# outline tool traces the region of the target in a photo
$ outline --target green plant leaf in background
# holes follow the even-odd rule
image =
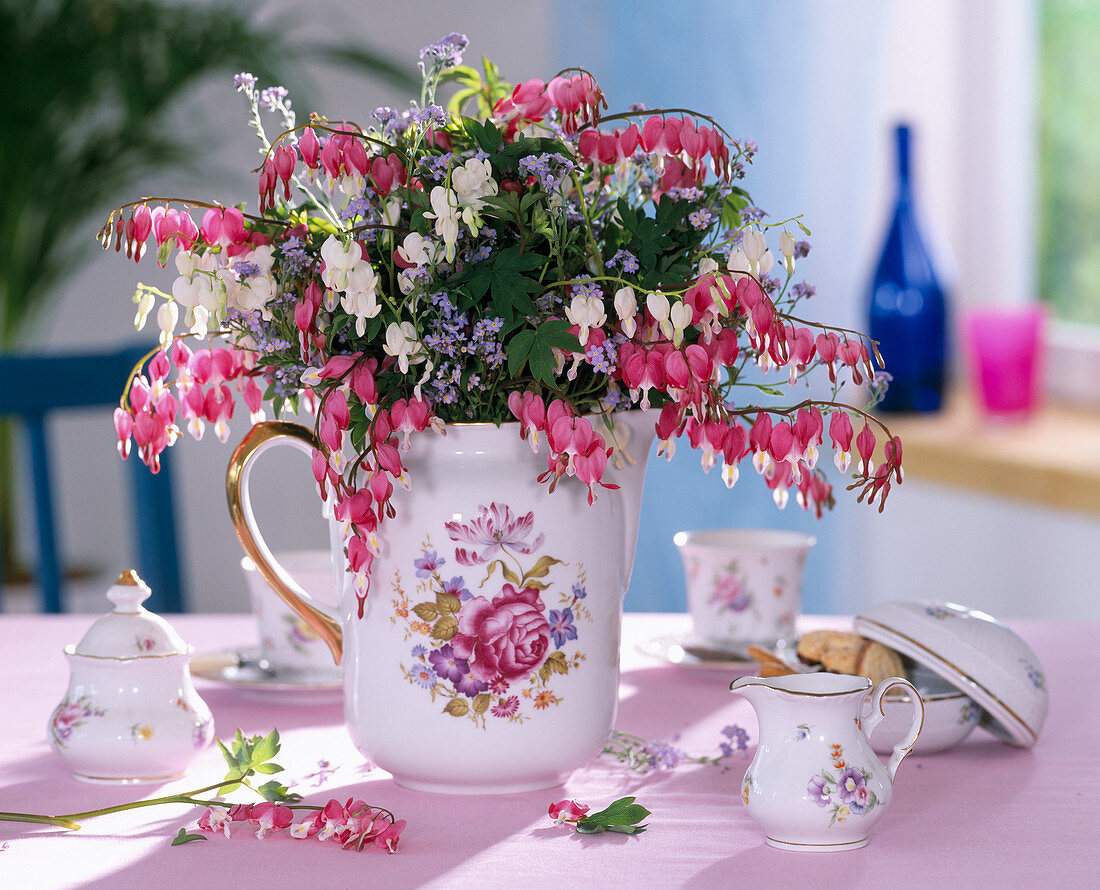
[[[5,175],[0,211],[0,352],[10,351],[23,342],[53,300],[62,281],[77,269],[84,250],[92,249],[102,214],[132,196],[126,191],[153,171],[182,166],[204,156],[201,139],[212,135],[201,127],[170,128],[168,117],[209,76],[249,71],[268,84],[297,83],[293,75],[300,63],[311,59],[351,66],[372,77],[409,89],[416,87],[416,77],[380,55],[358,46],[297,44],[283,35],[294,32],[292,22],[254,23],[256,6],[236,2],[196,3],[179,0],[0,0],[0,51],[4,59],[4,83],[0,95],[0,157]],[[0,423],[0,514],[4,559],[10,563],[12,537],[10,529],[10,430]]]

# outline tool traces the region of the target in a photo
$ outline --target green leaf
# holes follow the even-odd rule
[[[606,808],[596,813],[590,814],[580,821],[592,821],[607,826],[620,826],[636,824],[652,814],[644,807],[635,803],[636,798],[632,796],[617,799]]]
[[[493,125],[481,122],[469,117],[463,117],[462,121],[467,134],[484,150],[490,154],[495,153],[502,143],[503,138],[499,130]]]
[[[209,839],[205,835],[199,834],[188,834],[185,829],[181,828],[178,833],[171,842],[171,846],[178,846],[195,841],[204,841]]]
[[[261,763],[254,766],[254,772],[262,774],[273,774],[284,771],[284,768],[275,763]]]
[[[509,375],[514,378],[519,376],[528,358],[535,339],[535,331],[527,329],[519,332],[513,336],[506,347]]]
[[[268,735],[261,738],[257,736],[252,749],[251,764],[258,764],[269,760],[279,752],[280,748],[280,744],[279,735],[277,729],[273,729]]]
[[[532,374],[539,381],[549,386],[554,385],[554,374],[557,364],[552,347],[548,344],[536,338],[533,344],[529,358],[529,362]]]
[[[538,326],[536,334],[539,340],[550,346],[575,352],[582,352],[583,349],[576,335],[569,330],[570,324],[562,319],[550,319]]]
[[[505,249],[498,253],[494,262],[494,270],[500,272],[521,272],[532,271],[541,267],[549,262],[549,257],[540,254],[528,252],[521,252],[517,246]]]
[[[290,792],[287,786],[283,785],[276,781],[272,780],[259,787],[257,790],[265,800],[272,802],[295,802],[301,800],[302,796],[294,792]]]
[[[232,770],[236,769],[237,765],[236,756],[229,751],[220,739],[215,739],[216,743],[222,754],[228,767]]]

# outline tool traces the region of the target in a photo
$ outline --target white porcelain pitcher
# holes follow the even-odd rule
[[[821,852],[855,849],[867,844],[871,830],[891,801],[895,772],[917,738],[923,723],[923,705],[916,689],[906,680],[895,677],[882,680],[868,697],[872,684],[868,678],[820,672],[771,678],[741,677],[729,687],[749,701],[758,716],[760,745],[742,783],[742,798],[750,815],[764,831],[767,844],[781,849]],[[906,687],[914,708],[907,735],[894,747],[888,763],[883,764],[871,749],[868,736],[883,718],[882,700],[885,692],[899,686]]]
[[[617,703],[621,608],[633,559],[646,459],[655,426],[637,411],[614,415],[618,439],[627,455],[625,469],[609,469],[606,478],[622,488],[602,491],[590,507],[585,485],[564,477],[552,494],[536,478],[546,467],[545,451],[535,455],[514,424],[460,424],[448,426],[446,437],[428,431],[415,437],[403,458],[412,488],[393,493],[396,517],[385,520],[380,533],[384,548],[371,569],[370,592],[362,608],[345,570],[340,534],[333,532],[333,557],[343,595],[339,613],[310,598],[275,561],[256,524],[249,497],[249,473],[254,461],[268,448],[288,443],[310,455],[318,442],[305,427],[281,422],[257,424],[233,454],[227,478],[231,515],[244,549],[276,592],[321,634],[344,667],[345,715],[350,734],[364,755],[408,788],[448,793],[509,793],[554,786],[601,751],[612,728]]]

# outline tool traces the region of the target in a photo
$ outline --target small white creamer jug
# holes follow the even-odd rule
[[[782,849],[816,852],[856,849],[867,844],[871,830],[891,801],[895,771],[914,743],[923,725],[923,704],[917,690],[906,680],[894,677],[882,680],[868,697],[872,684],[869,678],[820,672],[771,678],[741,677],[729,687],[749,701],[758,716],[760,745],[742,783],[742,798],[750,815],[764,832],[767,844]],[[914,712],[908,733],[894,748],[889,761],[884,765],[873,751],[867,737],[883,718],[882,699],[887,691],[898,686],[907,687]]]

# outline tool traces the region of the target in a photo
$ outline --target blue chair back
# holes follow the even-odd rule
[[[41,591],[41,611],[62,612],[64,582],[58,526],[55,522],[50,447],[45,420],[56,410],[102,406],[116,408],[128,375],[151,347],[143,345],[102,352],[59,355],[0,355],[0,417],[14,416],[22,420],[27,432],[36,517],[38,554],[37,580]],[[160,473],[154,476],[133,453],[128,460],[132,482],[133,524],[139,573],[153,591],[146,607],[159,612],[179,612],[184,610],[182,582],[171,477],[171,457],[163,453]]]

